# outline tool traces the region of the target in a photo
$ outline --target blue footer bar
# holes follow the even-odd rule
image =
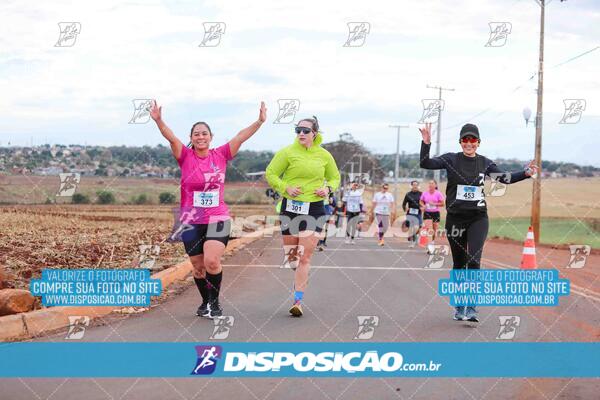
[[[247,377],[483,377],[600,377],[600,343],[487,343],[483,342],[459,343],[394,343],[286,342],[272,343],[251,342],[163,343],[159,342],[103,343],[86,342],[82,343],[0,343],[0,377]]]

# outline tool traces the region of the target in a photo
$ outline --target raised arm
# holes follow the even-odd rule
[[[513,172],[509,172],[500,170],[496,164],[492,162],[488,167],[486,171],[486,175],[501,182],[506,184],[510,184],[518,182],[537,174],[538,168],[532,160],[529,164],[526,170],[522,171]]]
[[[422,136],[422,140],[420,154],[420,166],[421,168],[433,170],[438,169],[442,169],[446,168],[446,164],[444,160],[440,157],[429,158],[431,143],[431,123],[426,123],[424,128],[418,128]]]
[[[180,160],[182,149],[184,145],[174,134],[170,128],[166,125],[162,119],[162,106],[158,107],[156,102],[154,99],[150,110],[150,114],[151,118],[155,121],[162,135],[169,141],[172,153],[176,160]]]
[[[247,140],[256,133],[261,126],[266,120],[266,112],[267,110],[263,101],[261,104],[258,120],[253,123],[249,126],[241,130],[234,138],[229,141],[230,151],[233,158],[239,150],[240,146]]]

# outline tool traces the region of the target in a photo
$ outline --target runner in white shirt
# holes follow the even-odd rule
[[[379,238],[378,245],[383,247],[384,243],[383,237],[390,225],[390,214],[392,221],[395,219],[395,200],[392,194],[388,192],[388,184],[384,183],[380,192],[375,193],[372,202],[372,210],[379,229],[378,232]]]
[[[346,244],[354,244],[354,239],[357,234],[357,224],[360,218],[360,214],[363,210],[363,201],[362,196],[364,192],[364,188],[360,188],[357,182],[353,182],[350,190],[345,192],[342,200],[345,205],[346,215],[347,219]]]

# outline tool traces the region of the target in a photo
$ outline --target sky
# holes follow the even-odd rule
[[[156,99],[163,108],[163,120],[185,142],[194,121],[208,121],[215,135],[213,145],[220,145],[257,119],[261,100],[268,106],[268,120],[255,135],[243,145],[245,149],[274,151],[294,141],[293,123],[276,124],[279,99],[297,99],[300,105],[293,121],[317,114],[325,142],[337,140],[346,131],[375,153],[394,153],[396,146],[396,131],[388,125],[409,124],[400,134],[400,152],[417,153],[420,145],[419,121],[423,112],[423,100],[437,98],[438,93],[427,85],[455,89],[443,92],[441,153],[459,151],[458,136],[461,125],[467,122],[478,124],[482,141],[479,152],[489,158],[533,159],[535,128],[526,125],[521,111],[528,106],[535,115],[539,37],[540,8],[536,0],[379,1],[317,1],[287,2],[265,1],[107,1],[97,2],[33,2],[3,1],[0,7],[0,24],[4,27],[0,40],[0,146],[40,144],[139,145],[167,144],[153,122],[131,124],[135,99]],[[596,1],[552,1],[546,6],[542,159],[600,166],[600,159],[595,152],[600,145],[600,86],[598,75],[600,56],[600,4]],[[565,111],[564,99],[580,99],[586,102],[580,117],[559,124]],[[58,46],[60,22],[78,22],[81,28],[74,41]],[[221,23],[225,33],[202,46],[206,23]],[[349,39],[349,23],[365,23],[367,35],[344,46]],[[491,41],[490,24],[503,22],[511,28],[506,37]]]

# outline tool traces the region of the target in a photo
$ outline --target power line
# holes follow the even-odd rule
[[[600,48],[600,45],[593,48],[582,53],[572,57],[547,69],[551,69],[559,67],[569,63]],[[479,112],[467,119],[463,121],[448,127],[447,127],[442,130],[448,130],[453,129],[466,123],[494,109],[490,107]],[[523,87],[527,83],[537,77],[538,73],[535,72],[525,81],[514,88],[510,93],[514,93]]]

